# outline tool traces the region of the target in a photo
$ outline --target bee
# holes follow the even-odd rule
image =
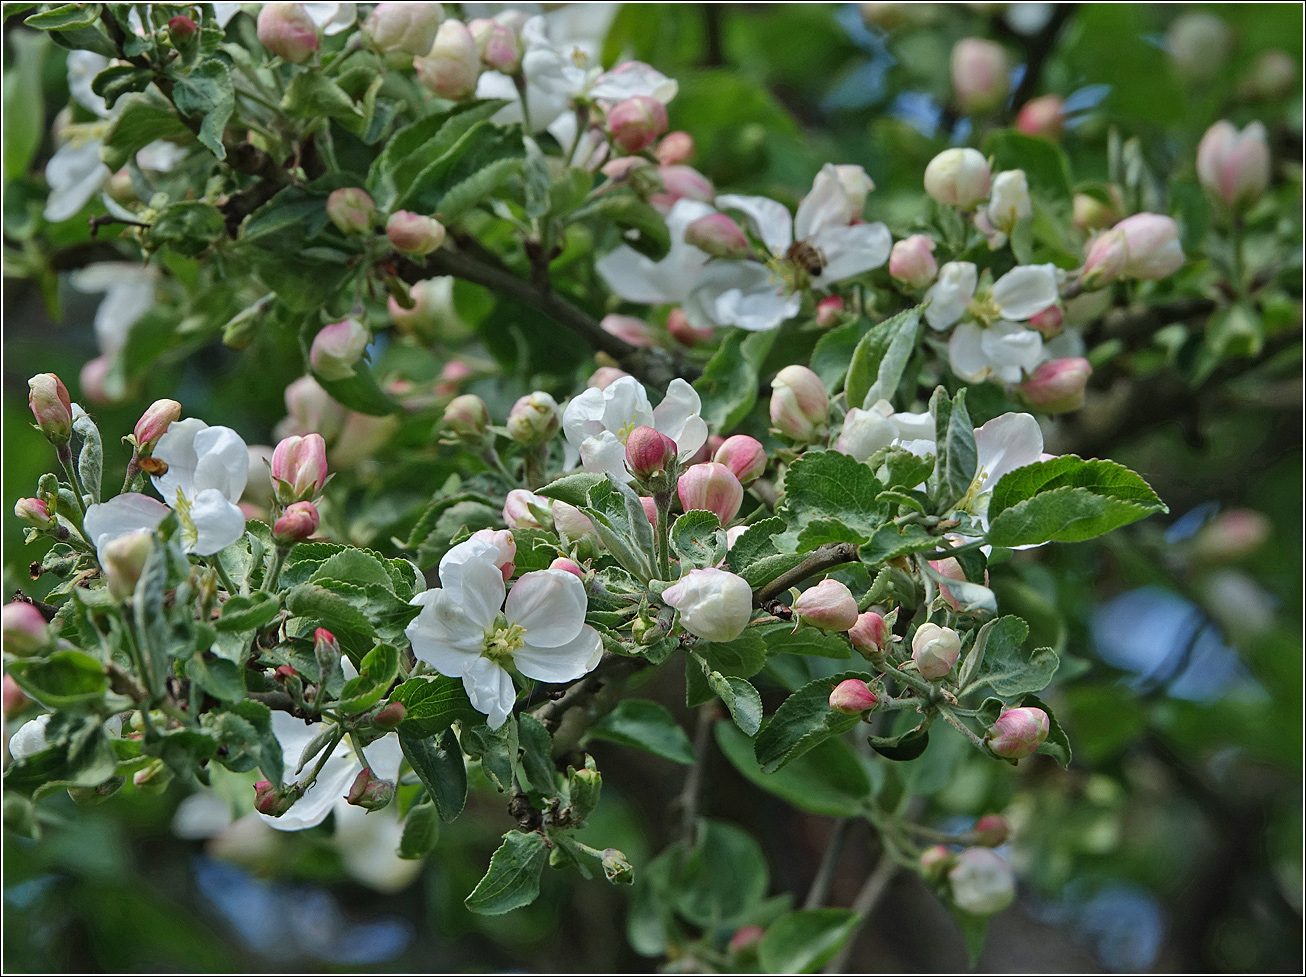
[[[162,476],[168,471],[168,467],[167,463],[158,458],[150,457],[139,459],[139,468],[148,475],[156,477]]]
[[[786,258],[793,264],[813,277],[820,276],[826,264],[824,257],[818,248],[806,241],[800,240],[792,243],[786,253]]]
[[[791,621],[793,618],[793,611],[791,607],[777,599],[772,599],[763,606],[763,610],[775,617],[783,621]]]

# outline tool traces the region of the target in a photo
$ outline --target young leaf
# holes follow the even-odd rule
[[[716,742],[724,754],[741,774],[762,789],[805,811],[825,816],[854,817],[864,812],[871,792],[871,785],[864,763],[849,744],[839,739],[828,739],[806,752],[792,763],[773,773],[764,772],[754,756],[753,745],[746,735],[729,723],[721,722],[715,726]]]
[[[447,728],[455,721],[473,721],[481,716],[471,704],[460,679],[443,676],[434,676],[430,678],[413,678],[399,685],[391,696],[391,701],[403,702],[408,712],[399,728],[413,736],[426,737],[432,736]]]
[[[359,675],[345,684],[336,708],[345,713],[357,713],[370,708],[383,698],[400,670],[399,654],[395,646],[388,644],[378,644],[363,659],[358,668]]]
[[[966,495],[975,477],[978,459],[973,426],[965,405],[966,388],[962,388],[950,401],[943,387],[938,387],[930,400],[930,410],[936,421],[936,461],[932,480],[936,491],[940,511],[945,512]]]
[[[408,732],[400,725],[399,742],[405,758],[423,784],[433,801],[441,819],[447,822],[454,820],[463,810],[467,793],[467,777],[462,750],[452,730],[447,729],[435,736],[422,736]]]
[[[896,315],[873,327],[860,341],[849,365],[845,391],[849,406],[868,409],[879,400],[892,400],[907,364],[915,348],[919,330],[920,308],[912,308]]]
[[[788,697],[780,706],[768,724],[756,737],[755,756],[764,773],[773,773],[830,737],[843,734],[857,725],[860,717],[837,712],[829,707],[830,692],[841,682],[852,677],[870,683],[874,678],[869,672],[848,671],[811,681]]]
[[[627,699],[619,703],[616,708],[601,719],[587,734],[587,739],[599,739],[645,750],[675,762],[688,765],[694,763],[694,749],[688,736],[665,707],[649,700]]]
[[[759,947],[759,957],[764,973],[815,973],[829,962],[855,931],[860,918],[849,909],[837,908],[804,909],[783,916],[768,927]]]
[[[470,911],[484,915],[499,915],[529,904],[538,896],[540,878],[547,856],[546,839],[539,833],[525,833],[513,830],[506,833],[500,846],[493,855],[486,874],[464,901]]]

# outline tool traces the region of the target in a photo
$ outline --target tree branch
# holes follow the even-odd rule
[[[771,581],[755,589],[753,593],[753,606],[760,607],[778,595],[817,574],[844,564],[858,561],[858,547],[850,543],[828,543],[817,549],[800,564]]]
[[[900,868],[886,850],[882,854],[874,869],[855,898],[850,908],[858,918],[856,926],[839,952],[824,969],[825,974],[842,973],[855,947],[856,942],[876,906],[886,891],[889,883]]]
[[[835,822],[816,873],[803,905],[802,909],[813,909],[822,907],[829,895],[837,869],[844,842],[852,823],[851,818],[840,818]]]
[[[1018,111],[1033,95],[1039,86],[1043,68],[1054,47],[1062,29],[1078,7],[1077,3],[1062,3],[1055,6],[1048,22],[1039,32],[1031,37],[1018,37],[1025,48],[1025,61],[1026,69],[1020,83],[1012,97],[1011,104],[1013,110]],[[994,23],[1004,28],[999,19],[995,18]],[[1015,34],[1007,29],[1002,33]]]

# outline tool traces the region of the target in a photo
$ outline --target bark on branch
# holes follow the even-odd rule
[[[754,606],[759,607],[783,592],[813,576],[841,565],[858,561],[858,547],[850,543],[828,543],[817,549],[800,564],[771,581],[755,589],[753,593]]]

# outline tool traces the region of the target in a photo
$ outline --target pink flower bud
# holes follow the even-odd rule
[[[791,365],[779,371],[771,382],[772,392],[769,408],[772,423],[778,432],[796,442],[811,442],[828,419],[828,397],[823,382],[813,371],[800,365]]]
[[[1193,554],[1200,559],[1213,562],[1234,562],[1251,555],[1267,541],[1272,531],[1272,523],[1263,513],[1247,509],[1230,509],[1218,514],[1197,533],[1193,540]]]
[[[272,528],[272,536],[277,543],[285,545],[308,539],[316,532],[320,522],[320,516],[316,507],[312,502],[302,501],[291,504],[277,520]]]
[[[615,367],[603,366],[595,370],[587,382],[587,386],[603,390],[616,380],[631,374]]]
[[[360,188],[354,187],[338,188],[329,195],[326,206],[328,217],[341,232],[348,235],[367,234],[372,231],[376,214],[376,206],[370,195]]]
[[[766,468],[768,459],[765,449],[759,441],[746,435],[734,435],[724,441],[716,451],[712,460],[727,467],[743,485],[747,485],[762,475]]]
[[[604,317],[600,323],[601,327],[610,334],[634,346],[641,347],[650,347],[656,345],[656,336],[647,323],[637,317],[618,314],[611,314]]]
[[[425,255],[437,249],[443,244],[446,234],[444,226],[438,221],[431,217],[407,211],[398,211],[391,215],[386,224],[386,234],[392,245],[398,250],[407,254],[418,256]]]
[[[936,155],[927,166],[924,175],[924,186],[928,195],[938,203],[967,210],[988,196],[991,183],[991,171],[987,160],[977,150],[969,148],[950,148]]]
[[[745,234],[736,222],[726,214],[714,213],[696,219],[687,226],[684,233],[684,241],[713,257],[724,258],[740,258],[750,255],[752,250]]]
[[[715,198],[715,189],[710,180],[697,170],[685,164],[658,167],[658,174],[662,184],[662,191],[651,195],[649,199],[650,203],[666,212],[680,199],[688,199],[711,203]]]
[[[801,623],[829,631],[849,631],[858,621],[857,602],[846,585],[832,578],[827,578],[818,584],[803,591],[793,605],[794,615]]]
[[[656,501],[652,497],[642,496],[640,498],[641,504],[650,523],[656,525],[657,511]]]
[[[636,95],[620,102],[607,113],[607,129],[615,144],[628,154],[638,153],[650,146],[667,130],[668,120],[665,106],[654,97],[643,95]]]
[[[71,402],[66,388],[58,376],[52,373],[37,374],[29,380],[29,406],[39,428],[48,441],[55,446],[65,446],[70,439],[72,427]]]
[[[1108,204],[1097,197],[1086,193],[1075,194],[1073,201],[1073,222],[1081,231],[1088,232],[1108,228],[1120,221],[1124,216],[1123,197],[1118,187],[1111,185],[1106,193],[1112,199]]]
[[[668,166],[686,163],[693,156],[695,149],[694,139],[687,132],[677,131],[669,133],[663,137],[656,150],[656,155],[661,166]]]
[[[709,462],[690,466],[680,477],[677,483],[677,492],[684,510],[702,509],[715,513],[723,526],[729,523],[738,512],[743,500],[743,489],[739,481],[730,469],[719,463]]]
[[[1020,759],[1031,755],[1045,740],[1050,730],[1050,721],[1045,711],[1035,707],[1019,707],[1004,711],[986,733],[985,740],[991,751],[998,756],[1009,759]]]
[[[272,53],[295,64],[301,64],[308,60],[319,47],[320,41],[317,27],[301,3],[274,2],[265,4],[261,9],[257,19],[257,35],[260,42]]]
[[[2,692],[3,708],[3,715],[6,721],[11,720],[25,711],[31,701],[17,684],[11,675],[5,674],[3,678]]]
[[[580,565],[573,560],[565,557],[559,557],[550,562],[549,569],[563,570],[584,580],[584,572]]]
[[[1001,911],[1012,903],[1015,893],[1014,876],[1007,862],[989,848],[969,848],[958,854],[953,865],[947,872],[953,901],[964,911],[977,915],[988,916]]]
[[[650,427],[642,426],[633,430],[627,438],[625,455],[627,467],[635,478],[644,481],[659,473],[675,470],[679,451],[676,444],[672,439]]]
[[[361,807],[370,812],[383,809],[392,801],[395,793],[395,782],[376,778],[369,767],[364,767],[356,777],[346,796],[347,802],[351,805]]]
[[[515,558],[517,550],[515,539],[510,530],[494,530],[486,528],[473,533],[471,538],[480,540],[493,546],[497,552],[494,559],[495,564],[499,569],[504,580],[510,579],[515,569]]]
[[[829,296],[817,302],[816,311],[816,319],[817,325],[823,328],[827,328],[835,324],[843,314],[846,305],[840,296]]]
[[[923,850],[919,858],[919,864],[923,877],[930,881],[937,881],[943,877],[953,860],[952,856],[946,846],[937,844]]]
[[[309,360],[313,369],[319,376],[328,381],[344,379],[355,375],[354,367],[362,357],[371,340],[371,334],[365,326],[355,319],[350,318],[324,327],[316,334],[310,349]]]
[[[483,400],[474,394],[465,394],[455,398],[447,405],[443,417],[444,425],[462,439],[473,440],[483,438],[490,424],[489,412]]]
[[[958,660],[961,648],[960,636],[952,629],[928,622],[919,626],[913,638],[912,646],[913,650],[912,656],[922,677],[933,680],[946,676]]]
[[[404,703],[399,701],[390,701],[373,717],[372,724],[383,729],[392,729],[397,727],[407,718],[407,709]]]
[[[110,358],[102,355],[89,360],[82,368],[79,374],[79,385],[85,400],[95,404],[104,405],[113,403],[117,398],[110,393],[107,381],[111,366]]]
[[[293,436],[283,439],[274,450],[271,465],[271,474],[276,486],[278,500],[283,504],[311,499],[320,493],[325,483],[328,470],[325,441],[319,434],[312,433],[305,436]]]
[[[1082,277],[1086,287],[1091,288],[1101,287],[1118,280],[1122,277],[1129,258],[1127,242],[1123,232],[1113,229],[1094,236],[1086,243],[1086,258]]]
[[[1021,108],[1016,121],[1016,128],[1023,133],[1055,142],[1060,140],[1064,126],[1064,106],[1061,98],[1053,94],[1048,94],[1031,100]]]
[[[1038,332],[1046,339],[1054,338],[1062,333],[1064,315],[1060,306],[1051,305],[1031,317],[1027,322],[1028,327]]]
[[[505,74],[515,74],[520,67],[522,55],[521,46],[517,35],[505,25],[493,19],[477,19],[469,22],[468,27],[481,58],[486,67]]]
[[[1240,133],[1230,122],[1222,120],[1211,126],[1201,140],[1197,154],[1197,172],[1202,185],[1211,196],[1230,209],[1244,208],[1255,202],[1267,190],[1270,174],[1270,155],[1264,127],[1260,122],[1250,123]]]
[[[1009,67],[1005,51],[997,42],[976,38],[967,38],[960,41],[953,47],[950,60],[951,74],[954,93],[959,104],[965,112],[981,114],[991,112],[1002,105],[1010,92]]]
[[[179,46],[190,39],[199,29],[195,21],[185,15],[178,15],[168,19],[167,28],[174,45]]]
[[[577,508],[556,499],[553,506],[554,528],[564,543],[570,545],[575,545],[588,535],[596,535],[592,522]]]
[[[44,531],[54,528],[56,521],[50,514],[46,502],[37,498],[24,498],[17,501],[14,510],[15,516],[25,524],[37,530]]]
[[[667,330],[673,338],[684,346],[692,348],[711,339],[712,332],[710,328],[696,328],[692,326],[683,310],[679,307],[675,307],[669,312],[666,324]]]
[[[511,529],[543,529],[549,520],[551,500],[522,489],[516,489],[508,492],[503,512],[504,520]]]
[[[889,274],[911,289],[920,289],[929,285],[938,273],[938,264],[933,254],[936,245],[932,238],[923,234],[916,234],[895,243],[891,252],[889,264]]]
[[[1124,271],[1126,277],[1144,280],[1156,280],[1167,277],[1183,266],[1185,258],[1179,239],[1179,230],[1174,220],[1167,216],[1148,213],[1140,213],[1127,218],[1115,226],[1114,230],[1121,232],[1125,236],[1128,258]]]
[[[377,5],[364,23],[360,32],[372,48],[383,53],[404,52],[417,56],[424,56],[430,52],[444,17],[443,6],[438,3],[383,2]]]
[[[1045,362],[1039,365],[1028,379],[1017,388],[1022,400],[1048,414],[1064,413],[1078,409],[1083,406],[1086,383],[1092,372],[1091,364],[1083,357],[1068,357]]]
[[[747,581],[735,574],[715,568],[692,570],[662,593],[663,600],[678,611],[681,626],[704,640],[718,642],[731,641],[742,633],[752,615],[752,591]]]
[[[180,418],[181,406],[177,401],[165,399],[156,400],[141,416],[134,427],[133,437],[138,450],[144,455],[148,455],[171,424]]]
[[[324,628],[318,627],[314,633],[314,657],[321,671],[324,676],[335,669],[341,659],[341,651],[338,641],[332,632]]]
[[[464,24],[456,20],[447,20],[439,26],[435,43],[426,56],[415,58],[414,65],[419,79],[433,92],[443,98],[457,101],[474,93],[481,68],[481,57],[472,34]]]
[[[456,395],[461,383],[470,378],[473,372],[470,366],[459,360],[453,360],[446,363],[442,368],[433,391],[438,397],[452,397]]]
[[[278,817],[285,813],[293,804],[296,798],[290,793],[272,784],[268,781],[259,781],[254,785],[255,793],[255,810],[262,814],[272,817]]]
[[[999,814],[990,814],[982,817],[975,823],[970,833],[977,845],[992,848],[999,847],[1007,841],[1010,831],[1007,820]]]
[[[33,604],[22,601],[13,601],[0,608],[0,632],[3,642],[3,652],[16,657],[28,657],[45,649],[50,643],[49,629],[42,614]]]
[[[849,629],[849,638],[854,648],[866,657],[872,657],[880,655],[887,649],[890,637],[888,626],[881,615],[873,611],[866,611],[859,615],[853,627]]]
[[[765,935],[765,928],[755,925],[746,925],[736,930],[729,942],[728,949],[731,956],[736,956],[754,948],[762,939]]]
[[[101,571],[110,593],[116,600],[124,600],[132,595],[154,545],[153,531],[142,529],[121,535],[102,545],[100,549]]]
[[[878,698],[863,680],[857,679],[846,679],[834,688],[829,697],[829,707],[836,712],[851,715],[859,715],[874,709],[878,702]]]
[[[506,422],[507,431],[512,440],[524,445],[538,445],[546,443],[559,431],[561,423],[557,403],[551,395],[542,391],[536,391],[518,399],[509,413]]]
[[[302,377],[288,385],[285,391],[285,400],[288,416],[282,423],[290,433],[318,433],[329,440],[337,435],[346,418],[346,410],[327,393],[312,375]],[[284,429],[279,425],[278,430]]]

